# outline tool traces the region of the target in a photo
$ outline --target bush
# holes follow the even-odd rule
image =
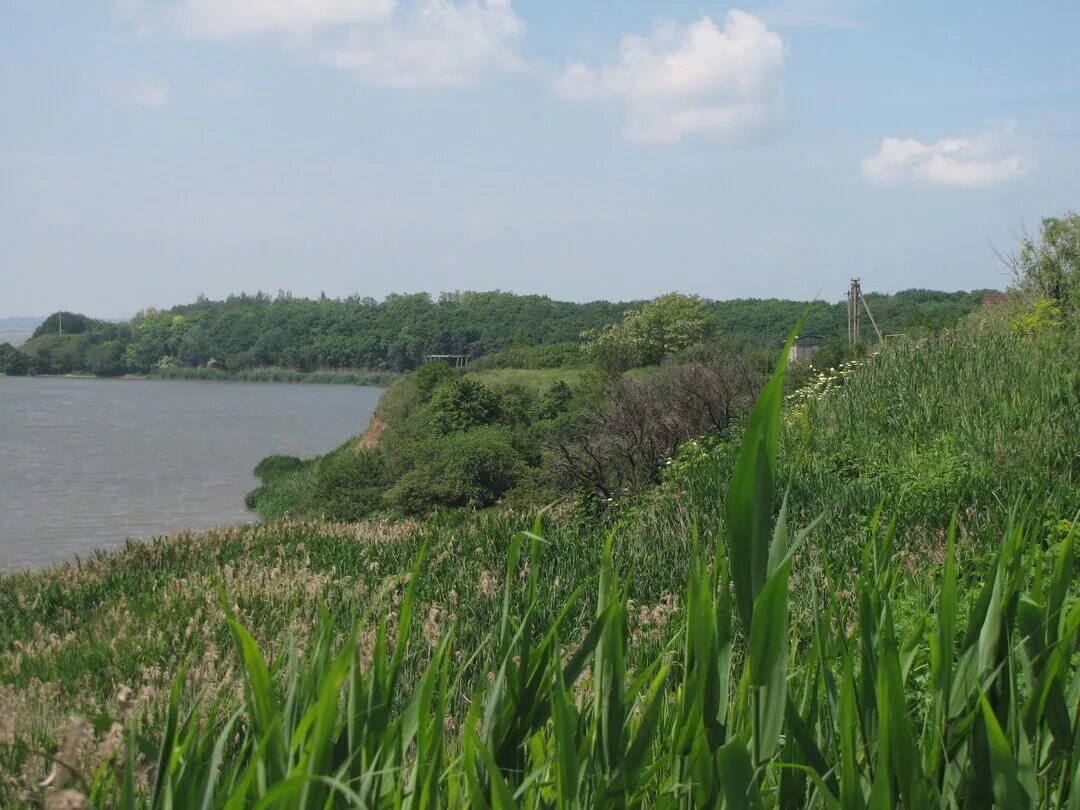
[[[716,318],[706,307],[703,298],[671,293],[648,302],[639,309],[628,312],[621,322],[589,335],[590,341],[585,348],[587,355],[603,370],[612,374],[618,374],[631,368],[659,363],[666,356],[682,351],[711,337],[715,332]]]
[[[93,374],[100,376],[120,376],[127,372],[127,367],[123,345],[117,341],[108,340],[100,344],[92,346],[86,353],[86,368]]]
[[[499,396],[492,390],[483,384],[467,378],[456,378],[445,383],[437,388],[431,396],[430,407],[430,423],[437,432],[444,434],[492,424],[498,419],[500,412]]]
[[[315,496],[321,512],[328,519],[348,521],[356,521],[365,518],[380,509],[384,491],[388,483],[387,466],[383,454],[376,450],[344,448],[322,459],[316,471]]]
[[[30,373],[32,366],[30,358],[6,342],[0,345],[0,374],[5,374],[11,376],[24,376]]]
[[[567,411],[573,398],[573,391],[565,381],[557,379],[542,396],[537,406],[537,414],[540,419],[551,419]]]
[[[523,471],[523,463],[516,453],[508,431],[499,427],[482,427],[466,432],[459,432],[427,440],[416,447],[413,468],[404,474],[388,494],[387,499],[390,504],[404,514],[417,515],[439,508],[471,507],[476,508],[490,506],[515,485]]]
[[[422,401],[427,401],[437,387],[457,376],[457,372],[446,363],[442,361],[434,361],[421,366],[415,373],[413,377],[417,391]]]
[[[304,462],[297,457],[277,454],[263,458],[254,469],[254,474],[264,483],[268,483],[284,474],[294,472],[302,467]]]
[[[565,490],[590,491],[606,499],[645,489],[655,483],[662,468],[684,442],[706,434],[725,432],[731,423],[747,411],[761,383],[760,376],[738,358],[729,357],[724,362],[694,363],[663,367],[646,376],[624,376],[611,386],[607,397],[586,409],[584,415],[559,428],[549,444],[552,474]]]

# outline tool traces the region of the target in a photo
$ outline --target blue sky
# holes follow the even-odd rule
[[[0,316],[73,309],[108,318],[242,290],[337,295],[497,288],[574,300],[646,298],[673,289],[714,297],[840,297],[853,274],[867,290],[996,288],[1006,281],[989,245],[1010,248],[1018,228],[1076,207],[1080,180],[1080,3],[827,1],[755,2],[571,2],[567,0],[0,0]]]

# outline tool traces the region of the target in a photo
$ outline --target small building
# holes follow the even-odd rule
[[[821,347],[822,340],[819,336],[813,335],[799,335],[795,340],[789,350],[788,357],[788,362],[794,363],[798,361],[810,359]]]
[[[1007,296],[1003,293],[988,293],[983,296],[982,300],[983,306],[992,306],[1004,304],[1007,302]]]

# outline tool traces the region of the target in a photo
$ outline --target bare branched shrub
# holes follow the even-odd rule
[[[735,417],[749,409],[763,381],[739,355],[721,359],[668,366],[642,377],[626,376],[613,383],[607,399],[589,410],[576,422],[554,436],[548,447],[551,473],[562,487],[593,492],[605,498],[638,491],[655,483],[660,469],[681,443],[698,436],[727,429]]]

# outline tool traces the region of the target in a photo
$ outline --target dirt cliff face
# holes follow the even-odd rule
[[[371,449],[377,446],[386,427],[387,423],[376,414],[372,416],[366,431],[357,441],[356,448],[360,450]]]

